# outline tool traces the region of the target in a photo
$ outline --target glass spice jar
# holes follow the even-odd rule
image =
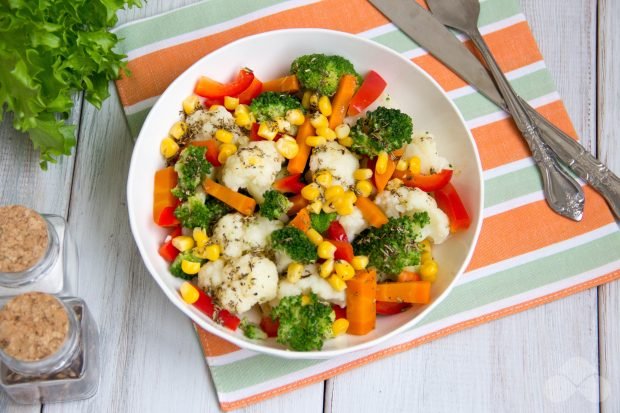
[[[30,292],[0,302],[0,385],[14,402],[22,404],[49,403],[65,401],[80,400],[92,397],[97,391],[99,380],[98,330],[85,302],[78,298],[60,298],[47,294],[35,292]]]
[[[66,222],[62,217],[54,215],[40,214],[33,210],[19,205],[0,206],[0,297],[8,297],[31,291],[36,291],[61,295],[67,295],[76,290],[77,286],[78,262],[76,246],[68,230]]]

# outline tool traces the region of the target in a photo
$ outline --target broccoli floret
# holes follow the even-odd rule
[[[365,255],[369,257],[369,266],[374,267],[382,274],[389,276],[398,275],[404,267],[418,265],[420,261],[420,250],[416,241],[422,228],[431,221],[427,212],[420,212],[410,216],[405,216],[398,218],[390,218],[388,222],[379,228],[371,228],[364,231],[354,240],[353,247],[356,255]]]
[[[360,118],[350,132],[353,143],[350,149],[354,152],[372,157],[377,156],[380,152],[384,151],[389,153],[402,147],[406,144],[410,143],[413,129],[413,125],[411,117],[397,109],[380,107],[373,111],[367,112],[365,117]]]
[[[286,253],[295,261],[305,264],[314,263],[317,259],[317,251],[315,246],[303,232],[295,227],[288,226],[272,232],[271,236],[271,241],[272,247],[276,250],[282,251]]]
[[[170,272],[176,277],[188,280],[193,278],[195,275],[186,274],[182,269],[182,261],[185,260],[192,262],[198,262],[202,264],[203,260],[193,255],[191,251],[184,251],[179,254],[172,263],[170,267]]]
[[[264,92],[251,101],[250,109],[257,119],[257,120],[261,122],[269,120],[275,120],[278,118],[284,118],[288,110],[297,109],[302,110],[301,102],[295,97],[286,93],[268,92]]]
[[[260,214],[267,218],[272,220],[276,220],[285,213],[291,208],[293,204],[289,201],[287,197],[280,192],[275,190],[268,190],[263,194],[264,200],[263,204],[260,205]]]
[[[322,234],[328,229],[330,225],[337,217],[337,213],[326,213],[322,211],[318,214],[314,214],[314,213],[310,215],[311,222],[311,226],[318,232]]]
[[[279,326],[277,334],[277,341],[282,344],[296,351],[306,351],[319,350],[322,348],[324,341],[332,336],[332,324],[335,318],[334,312],[330,305],[319,302],[316,294],[312,293],[302,300],[302,295],[284,297],[272,311],[271,316],[274,319],[279,319]]]
[[[246,319],[243,319],[239,326],[242,331],[247,338],[255,340],[261,340],[267,338],[267,334],[257,325],[251,322]]]
[[[361,85],[362,80],[361,76],[357,73],[352,63],[343,57],[335,55],[331,56],[320,54],[312,54],[299,57],[292,62],[290,73],[297,75],[299,81],[303,87],[317,92],[322,95],[332,96],[336,92],[341,77],[346,74],[351,74],[357,77],[357,84]]]
[[[183,227],[192,229],[198,227],[210,231],[211,227],[222,217],[232,209],[224,203],[215,198],[209,197],[205,202],[203,194],[196,194],[187,199],[188,200],[177,207],[174,213],[181,223]]]
[[[176,187],[172,191],[173,195],[181,200],[185,200],[192,196],[207,174],[211,173],[211,164],[205,158],[206,148],[198,146],[189,146],[181,152],[178,160],[175,165],[175,170],[178,174],[178,182]]]

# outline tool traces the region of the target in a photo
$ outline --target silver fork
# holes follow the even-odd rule
[[[477,27],[480,9],[479,0],[426,0],[434,16],[444,24],[462,32],[469,36],[481,53],[518,128],[529,146],[534,160],[542,176],[545,199],[552,210],[565,217],[578,221],[582,219],[585,200],[583,190],[573,177],[568,174],[560,164],[556,154],[541,140],[540,132],[499,67]]]

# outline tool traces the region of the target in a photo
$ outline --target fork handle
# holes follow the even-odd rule
[[[539,130],[532,120],[493,57],[479,31],[475,31],[468,34],[481,53],[488,66],[502,96],[516,124],[526,141],[532,153],[533,158],[542,175],[545,198],[550,207],[559,214],[577,221],[581,220],[585,201],[582,188],[560,165],[555,154],[541,139]]]

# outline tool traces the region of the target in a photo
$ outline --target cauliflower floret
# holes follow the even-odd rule
[[[204,264],[198,275],[198,286],[211,292],[217,303],[225,309],[237,314],[241,314],[251,309],[252,306],[272,300],[277,296],[278,284],[278,274],[274,263],[259,253],[249,253],[237,259],[229,261],[224,264],[216,264],[224,259]]]
[[[275,260],[277,268],[279,273],[281,273],[285,272],[290,264],[294,262],[294,261],[286,252],[278,250],[275,250]]]
[[[263,193],[270,189],[277,176],[281,169],[284,158],[277,150],[274,142],[270,141],[258,141],[256,142],[251,142],[246,146],[239,148],[239,150],[228,158],[223,168],[221,180],[228,187],[234,191],[238,191],[241,188],[245,188],[259,203],[263,203]]]
[[[309,164],[310,172],[313,174],[321,170],[329,170],[333,177],[332,185],[340,185],[346,188],[353,186],[355,182],[353,175],[355,171],[359,168],[359,159],[345,147],[334,141],[330,141],[323,145],[313,149]]]
[[[421,174],[430,174],[434,172],[438,172],[444,169],[452,169],[448,160],[438,155],[435,138],[430,133],[425,132],[423,133],[418,133],[413,135],[411,144],[406,145],[403,157],[405,159],[409,159],[414,156],[420,157],[421,163]]]
[[[339,221],[343,227],[349,240],[349,241],[353,241],[355,237],[369,226],[358,207],[354,206],[352,213],[348,215],[340,216]]]
[[[316,264],[309,264],[304,267],[304,272],[301,279],[297,282],[293,284],[285,280],[281,280],[278,287],[277,299],[271,302],[272,305],[276,305],[281,299],[287,296],[294,296],[311,292],[315,293],[320,299],[343,306],[346,304],[346,295],[345,291],[337,291],[333,289],[327,281],[319,276]]]
[[[425,192],[417,188],[410,188],[406,186],[402,186],[398,188],[384,191],[375,197],[375,203],[385,212],[388,217],[399,217],[405,215],[411,215],[416,212],[426,211],[430,218],[430,223],[423,228],[421,232],[421,239],[430,238],[435,244],[439,244],[445,241],[449,234],[449,220],[445,213],[437,207],[435,199]]]
[[[214,110],[198,109],[191,115],[186,118],[186,122],[195,140],[204,140],[213,139],[216,131],[219,129],[224,129],[233,133],[233,143],[238,146],[245,145],[250,141],[247,135],[235,124],[235,120],[232,114],[226,110],[224,106],[217,106]]]
[[[247,217],[239,213],[232,213],[224,216],[214,225],[212,240],[222,247],[222,254],[228,257],[238,257],[247,252],[253,250],[263,250],[268,244],[270,234],[274,231],[283,227],[284,224],[278,220],[270,220],[258,215]]]

